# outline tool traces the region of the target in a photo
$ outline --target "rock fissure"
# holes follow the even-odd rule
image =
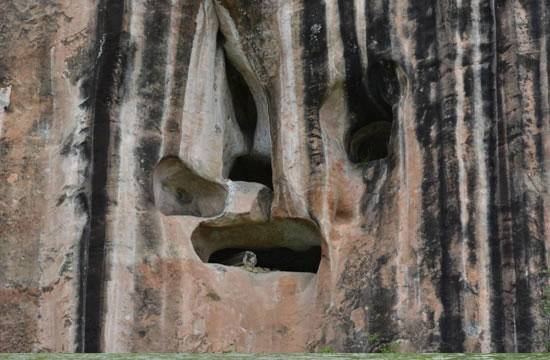
[[[124,56],[122,48],[124,1],[116,1],[102,0],[98,6],[97,31],[97,45],[96,52],[97,56],[96,75],[94,90],[92,137],[91,188],[90,193],[90,218],[88,238],[83,240],[80,263],[81,267],[80,271],[81,279],[81,321],[79,325],[83,327],[81,342],[81,350],[88,352],[99,352],[101,348],[102,314],[105,305],[103,301],[106,234],[106,216],[108,205],[108,196],[107,192],[109,164],[109,149],[111,137],[112,108],[118,91],[114,85],[122,79],[116,79],[118,68],[125,65],[120,63],[120,58]]]

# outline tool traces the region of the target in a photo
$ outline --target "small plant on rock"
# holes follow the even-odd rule
[[[321,353],[334,353],[334,351],[331,346],[323,346],[325,347],[320,348],[318,352]]]

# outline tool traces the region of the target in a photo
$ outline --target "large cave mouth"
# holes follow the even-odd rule
[[[321,259],[321,235],[316,225],[309,221],[298,219],[279,219],[267,222],[257,223],[245,222],[233,225],[217,226],[207,222],[200,225],[193,233],[191,237],[193,248],[201,260],[205,263],[215,263],[227,266],[238,266],[254,272],[283,271],[317,273]],[[253,262],[248,261],[252,256]]]
[[[258,249],[252,248],[227,248],[216,251],[208,258],[208,263],[216,263],[228,266],[251,266],[266,271],[306,272],[311,273],[316,273],[319,267],[321,256],[321,246],[315,246],[303,251],[295,251],[291,249],[278,247],[274,248],[262,248]]]

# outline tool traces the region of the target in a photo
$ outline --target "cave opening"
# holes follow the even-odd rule
[[[153,196],[156,207],[165,215],[172,215],[206,217],[213,217],[219,215],[224,210],[227,195],[227,191],[225,187],[215,182],[209,180],[199,175],[178,158],[170,156],[161,160],[154,169],[153,176]]]
[[[254,222],[246,221],[226,226],[221,226],[214,221],[202,223],[193,233],[191,238],[193,247],[199,258],[205,263],[214,263],[229,266],[242,266],[249,271],[252,266],[256,272],[279,271],[317,273],[321,259],[321,251],[322,237],[316,223],[302,219],[275,219],[267,222]]]
[[[249,269],[254,268],[260,269],[266,271],[277,271],[298,272],[317,273],[321,259],[321,246],[314,246],[304,251],[296,251],[285,247],[263,248],[256,249],[252,248],[227,248],[219,250],[211,254],[207,263],[215,263],[230,266],[242,266]]]
[[[229,174],[229,179],[236,181],[254,182],[259,183],[273,190],[272,169],[270,159],[264,159],[250,155],[246,155],[238,158],[234,162]]]
[[[356,104],[356,121],[350,128],[347,138],[347,143],[350,160],[355,163],[362,164],[386,158],[389,153],[389,146],[394,116],[394,108],[398,101],[400,88],[397,73],[397,67],[393,62],[380,60],[372,63],[367,72],[367,85],[362,91],[355,94],[348,94],[352,97],[364,96],[351,101]]]
[[[237,123],[246,142],[248,153],[239,155],[232,163],[228,175],[229,179],[235,181],[254,182],[262,184],[273,190],[272,170],[270,154],[259,153],[254,146],[267,142],[267,139],[262,139],[262,137],[270,134],[256,134],[258,125],[258,112],[255,101],[249,86],[244,77],[231,62],[226,53],[225,60],[225,65],[228,85],[231,97],[234,113]]]

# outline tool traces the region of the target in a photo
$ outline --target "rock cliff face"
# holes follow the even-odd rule
[[[549,79],[550,5],[548,0],[253,0],[1,0],[0,6],[0,351],[214,351],[269,352],[315,351],[328,346],[335,351],[542,351],[550,337],[550,323],[543,310],[550,245],[550,132]]]

